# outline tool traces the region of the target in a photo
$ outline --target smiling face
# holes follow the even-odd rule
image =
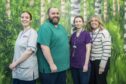
[[[59,21],[60,17],[59,16],[59,10],[56,8],[51,8],[48,13],[49,17],[49,21],[55,25],[57,25]]]
[[[90,24],[93,30],[97,29],[97,27],[98,29],[100,24],[98,18],[94,17],[93,16],[90,22]]]
[[[82,28],[84,23],[83,18],[79,17],[75,17],[74,22],[75,26],[77,29],[81,29]]]
[[[21,14],[21,23],[23,27],[27,27],[30,26],[32,19],[29,13],[25,12]]]

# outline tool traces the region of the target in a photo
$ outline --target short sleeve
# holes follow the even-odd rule
[[[36,51],[37,39],[37,32],[36,31],[32,29],[30,32],[30,34],[28,38],[28,42],[27,49],[31,49],[35,52]]]
[[[39,45],[44,45],[49,46],[50,44],[52,34],[51,29],[45,26],[41,26],[38,32],[38,36],[37,43],[41,44]]]
[[[86,44],[91,43],[91,37],[89,32],[86,32],[85,37],[85,42]]]

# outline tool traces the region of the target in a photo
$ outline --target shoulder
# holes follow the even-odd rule
[[[73,32],[71,36],[77,35],[76,34],[76,32]]]
[[[31,28],[30,31],[32,33],[37,34],[37,31],[35,29]]]
[[[103,37],[110,37],[110,34],[108,30],[107,29],[103,29],[102,31],[101,29],[101,33]]]
[[[63,28],[65,27],[61,24],[57,24],[61,27]]]
[[[44,23],[40,26],[40,29],[45,29],[49,26],[48,25],[46,22]]]
[[[88,36],[89,35],[90,37],[90,32],[89,32],[85,30],[81,33],[84,33],[82,34]]]
[[[49,24],[45,23],[43,24],[42,24],[38,30],[38,32],[42,32],[51,31],[51,27],[50,29]]]
[[[100,31],[104,34],[109,34],[108,30],[106,29],[104,29]]]
[[[59,27],[65,31],[66,31],[65,27],[63,25],[59,24],[58,25]]]

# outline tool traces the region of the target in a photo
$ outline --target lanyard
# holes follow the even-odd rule
[[[94,38],[93,40],[93,32],[91,33],[92,35],[92,44],[94,42],[98,35],[100,31],[100,28],[99,30],[95,37]]]

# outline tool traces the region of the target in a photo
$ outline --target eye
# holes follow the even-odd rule
[[[57,12],[57,15],[59,15],[59,12]]]
[[[56,15],[55,14],[59,15],[59,12],[53,12],[52,15]]]
[[[27,16],[24,17],[27,19],[29,19],[29,17]]]

